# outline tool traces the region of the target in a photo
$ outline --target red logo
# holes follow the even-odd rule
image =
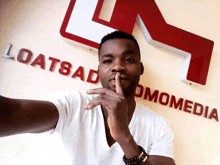
[[[133,30],[135,22],[136,20],[138,22],[148,42],[157,45],[170,49],[185,56],[185,58],[181,80],[188,82],[192,82],[205,85],[206,81],[211,58],[214,42],[210,40],[189,32],[183,30],[166,23],[154,0],[116,0],[116,2],[110,22],[105,21],[98,18],[103,4],[104,0],[71,0],[67,12],[60,30],[61,35],[66,38],[97,49],[102,36],[116,30],[121,30],[131,34]]]

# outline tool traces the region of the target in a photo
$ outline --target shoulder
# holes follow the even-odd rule
[[[94,99],[95,96],[93,95],[88,95],[78,91],[79,90],[63,90],[61,91],[54,91],[50,93],[45,95],[43,98],[43,100],[45,100],[57,103],[61,103],[61,102],[63,103],[70,104],[74,103],[75,104],[78,102],[89,101],[93,99]]]
[[[48,94],[44,97],[43,96],[43,100],[45,100],[51,102],[55,105],[59,112],[66,112],[64,113],[70,112],[73,110],[79,109],[83,109],[90,101],[96,97],[95,95],[88,95],[83,93],[76,90],[72,90],[66,91],[67,90],[63,91],[55,91]]]
[[[56,91],[46,95],[43,99],[51,102],[55,105],[58,111],[59,115],[59,117],[57,125],[55,129],[55,132],[63,133],[68,127],[72,121],[81,121],[84,117],[86,113],[93,112],[94,111],[84,111],[85,104],[86,106],[88,102],[89,101],[94,98],[94,96],[90,96],[82,93],[76,90],[71,90],[69,91]]]

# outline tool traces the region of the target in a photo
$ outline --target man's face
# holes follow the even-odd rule
[[[120,80],[125,96],[127,97],[135,94],[135,89],[138,84],[140,76],[143,72],[143,67],[141,62],[140,61],[140,53],[137,47],[133,41],[128,39],[111,39],[105,42],[104,42],[100,50],[99,55],[99,65],[98,70],[99,76],[101,83],[104,88],[107,88],[115,91],[115,74],[120,71]]]

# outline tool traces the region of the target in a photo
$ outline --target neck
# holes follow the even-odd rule
[[[136,102],[134,98],[135,97],[129,97],[127,98],[128,108],[128,118],[131,118],[132,117],[136,106]]]

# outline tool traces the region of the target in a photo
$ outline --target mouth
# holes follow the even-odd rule
[[[120,77],[120,81],[125,80],[129,80],[129,78],[125,77]],[[112,78],[108,81],[113,81],[111,80],[115,81],[115,77],[113,78]]]
[[[122,78],[124,77],[120,78],[120,82],[122,86],[126,85],[123,83],[125,83],[130,79],[126,78]],[[109,81],[115,89],[116,83],[115,78],[110,79]]]
[[[120,82],[130,80],[127,78],[120,78]],[[115,78],[113,78],[108,81],[113,82],[115,83]]]

